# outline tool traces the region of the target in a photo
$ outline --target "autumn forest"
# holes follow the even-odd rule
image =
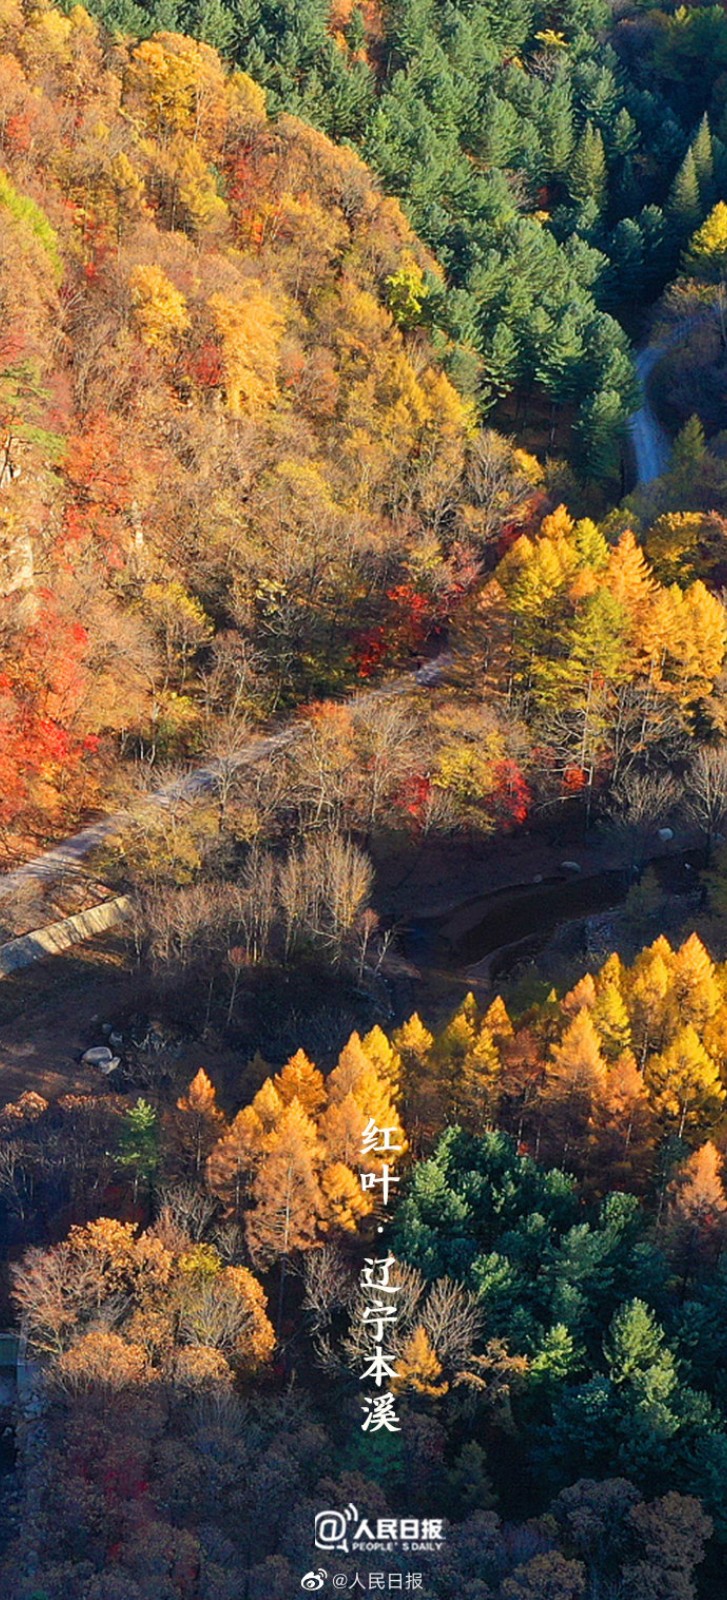
[[[417,1589],[429,1600],[721,1600],[727,1577],[727,12],[693,0],[108,0],[0,0],[0,1594],[10,1600],[289,1600],[303,1590]],[[389,1528],[436,1519],[442,1539],[367,1553],[313,1543],[316,1515],[352,1507]],[[370,1399],[371,1324],[388,1385],[383,1407]],[[396,1308],[370,1303],[373,1261]]]

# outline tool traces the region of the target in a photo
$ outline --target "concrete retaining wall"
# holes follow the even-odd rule
[[[106,931],[122,922],[128,914],[131,902],[128,896],[120,896],[6,943],[0,947],[0,978],[26,967],[48,956],[61,953],[95,935]]]

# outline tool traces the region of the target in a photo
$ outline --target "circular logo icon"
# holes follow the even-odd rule
[[[348,1539],[349,1525],[356,1522],[358,1515],[356,1507],[351,1503],[343,1511],[327,1510],[317,1513],[314,1520],[315,1540],[316,1548],[327,1550],[339,1549],[347,1553],[349,1548]]]
[[[311,1570],[304,1575],[301,1581],[301,1588],[306,1591],[319,1591],[323,1589],[327,1575],[325,1569],[320,1568],[315,1571]]]

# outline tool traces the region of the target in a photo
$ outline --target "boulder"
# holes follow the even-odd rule
[[[103,1068],[108,1069],[108,1063],[112,1061],[113,1057],[113,1051],[106,1045],[89,1048],[82,1056],[82,1065],[97,1066]]]

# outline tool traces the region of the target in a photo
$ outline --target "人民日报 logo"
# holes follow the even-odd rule
[[[438,1551],[445,1540],[443,1519],[430,1518],[379,1518],[370,1520],[361,1515],[353,1502],[341,1510],[324,1510],[315,1515],[315,1544],[317,1549],[342,1552],[346,1554],[360,1551]]]

